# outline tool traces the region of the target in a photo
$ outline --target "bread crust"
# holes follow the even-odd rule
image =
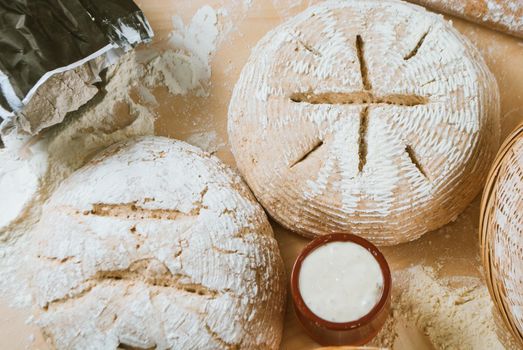
[[[347,232],[362,236],[379,245],[391,245],[413,240],[454,220],[480,191],[499,142],[499,94],[497,84],[477,50],[444,19],[417,6],[398,1],[352,0],[343,2],[331,1],[312,7],[270,32],[259,42],[245,66],[235,87],[229,109],[228,129],[230,142],[238,167],[256,196],[272,217],[286,227],[307,237],[336,232]]]
[[[146,137],[113,145],[63,182],[44,207],[38,232],[40,239],[35,244],[35,269],[32,285],[37,306],[37,321],[46,337],[58,349],[114,349],[121,347],[168,349],[278,349],[281,338],[285,293],[283,263],[270,225],[263,211],[239,176],[213,156],[183,142],[157,137]]]

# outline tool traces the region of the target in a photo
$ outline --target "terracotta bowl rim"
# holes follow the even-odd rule
[[[352,234],[340,233],[336,233],[319,236],[307,244],[298,256],[294,264],[291,275],[291,292],[293,300],[295,306],[302,315],[308,319],[314,321],[319,327],[331,330],[347,330],[356,329],[370,324],[379,314],[387,304],[390,294],[392,281],[390,268],[384,256],[376,246],[364,238]],[[304,302],[299,289],[299,276],[302,264],[306,257],[313,251],[318,248],[332,242],[351,242],[360,245],[372,254],[379,264],[382,273],[384,284],[382,294],[379,301],[367,314],[356,320],[345,322],[332,322],[322,319],[311,311]]]

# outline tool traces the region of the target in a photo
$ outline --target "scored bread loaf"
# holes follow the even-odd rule
[[[329,1],[310,8],[267,34],[254,49],[235,87],[229,109],[228,129],[230,142],[238,167],[256,196],[272,217],[288,228],[309,237],[336,232],[354,233],[384,246],[412,240],[455,219],[480,191],[499,141],[499,94],[496,82],[477,50],[442,17],[428,12],[421,7],[399,1],[351,0],[347,1]]]
[[[147,137],[113,145],[65,180],[44,207],[36,244],[33,285],[37,309],[37,322],[49,342],[57,349],[114,349],[118,348],[163,349],[278,349],[281,337],[285,291],[282,259],[267,217],[239,176],[217,159],[186,143],[157,137]]]

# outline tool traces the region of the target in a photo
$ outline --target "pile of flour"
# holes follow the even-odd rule
[[[398,335],[402,332],[401,327],[417,327],[420,333],[426,335],[428,339],[435,349],[518,349],[515,345],[510,343],[509,338],[504,329],[497,325],[493,316],[494,306],[486,286],[479,278],[469,277],[452,277],[445,279],[437,278],[436,274],[432,268],[421,266],[417,266],[404,270],[393,272],[394,286],[391,315],[380,333],[373,341],[374,345],[391,349],[402,349],[398,342]],[[500,338],[505,340],[502,345]]]

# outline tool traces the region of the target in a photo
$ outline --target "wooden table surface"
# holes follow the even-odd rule
[[[154,27],[157,43],[167,38],[172,29],[172,15],[181,16],[187,24],[196,11],[204,5],[209,5],[217,11],[222,32],[229,29],[229,34],[223,36],[212,60],[212,78],[209,97],[199,97],[192,95],[169,97],[165,91],[158,91],[160,106],[157,110],[159,116],[155,133],[184,140],[197,132],[216,131],[218,137],[226,143],[216,154],[224,161],[234,167],[234,160],[227,144],[226,123],[227,109],[231,93],[240,71],[256,42],[268,31],[286,19],[318,1],[309,0],[136,0]],[[476,199],[466,211],[454,222],[437,231],[428,234],[415,242],[382,249],[393,270],[419,264],[433,267],[439,276],[480,276],[477,225],[479,214],[479,199]],[[497,79],[501,94],[502,136],[506,136],[523,118],[523,41],[461,20],[452,18],[455,27],[477,45]],[[45,345],[38,331],[25,323],[27,315],[22,312],[8,308],[0,300],[0,349],[44,349]],[[281,349],[312,349],[318,346],[305,335],[296,319],[289,298]],[[274,223],[273,227],[289,274],[295,258],[308,240],[286,230]],[[428,347],[419,343],[420,339],[403,339],[401,349],[423,349]],[[36,334],[36,341],[26,339],[30,334]]]

